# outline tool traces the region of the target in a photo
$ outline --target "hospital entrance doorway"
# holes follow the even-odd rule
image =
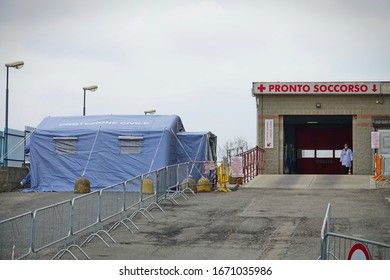
[[[309,115],[305,116],[284,116],[284,150],[283,154],[284,166],[284,174],[343,174],[344,170],[340,163],[340,154],[345,143],[352,149],[352,116],[336,116]]]

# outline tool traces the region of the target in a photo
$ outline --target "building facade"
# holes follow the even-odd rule
[[[253,82],[252,93],[256,100],[257,112],[257,143],[259,147],[265,148],[265,174],[343,174],[343,169],[340,163],[340,153],[346,143],[353,150],[353,174],[374,174],[374,158],[375,150],[372,145],[372,131],[390,130],[390,82]]]

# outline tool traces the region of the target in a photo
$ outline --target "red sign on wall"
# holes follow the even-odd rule
[[[252,90],[253,94],[377,94],[381,93],[380,82],[295,82],[291,83],[275,82],[276,83],[268,82],[254,82]]]

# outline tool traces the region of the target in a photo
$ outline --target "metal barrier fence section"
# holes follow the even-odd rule
[[[153,207],[156,200],[157,194],[157,171],[153,171],[143,175],[142,177],[141,190],[141,199],[139,208],[138,212],[141,212],[146,218],[150,220],[149,217],[153,220],[153,216],[150,213],[150,208]]]
[[[33,218],[33,212],[28,212],[26,213],[0,222],[0,259],[20,259],[27,256],[31,253],[31,238]]]
[[[179,170],[178,166],[168,166],[164,168],[157,171],[157,202],[160,202],[162,200],[170,200],[173,204],[178,204],[174,197],[180,192],[180,188],[178,178],[178,170]]]
[[[100,191],[95,191],[90,193],[73,198],[72,203],[72,215],[71,234],[76,235],[98,224],[99,222],[99,209]]]
[[[177,169],[177,178],[178,190],[179,194],[185,198],[186,199],[188,199],[188,197],[185,192],[188,190],[194,194],[193,190],[190,189],[188,177],[189,167],[188,163],[183,163],[185,164],[180,164]]]
[[[117,217],[124,211],[124,183],[121,183],[104,188],[100,190],[100,222],[104,222],[112,218]]]
[[[186,199],[189,197],[183,192],[188,186],[187,182],[190,176],[202,177],[206,175],[204,171],[205,162],[196,162],[173,165],[165,167],[102,189],[97,191],[81,195],[72,199],[50,205],[0,222],[0,259],[23,259],[42,250],[55,245],[62,248],[52,259],[59,258],[68,253],[76,260],[76,256],[69,250],[75,246],[88,259],[87,254],[80,248],[88,243],[95,237],[99,238],[109,248],[109,244],[98,234],[104,234],[115,243],[114,239],[110,236],[110,232],[121,225],[125,226],[129,231],[133,232],[129,226],[139,229],[132,219],[139,213],[151,222],[154,218],[150,212],[154,207],[164,212],[160,204],[164,200],[169,200],[174,204],[178,204],[174,197],[180,195]],[[78,246],[77,239],[83,236],[87,238]],[[110,226],[108,230],[103,229]]]
[[[332,232],[330,230],[331,221],[330,210],[331,206],[328,204],[321,231],[321,251],[319,259],[322,260],[350,260],[354,259],[367,260],[390,260],[390,245],[388,244],[378,242],[346,235]]]
[[[138,210],[141,199],[141,190],[142,178],[143,177],[139,176],[124,182],[126,183],[125,184],[125,190],[124,205],[124,209],[125,211]]]
[[[188,177],[188,163],[186,163],[178,165],[177,171],[178,173],[178,181],[182,188],[185,188],[181,185],[183,185],[183,181],[187,179]]]
[[[382,243],[340,234],[329,232],[327,236],[328,243],[329,243],[328,249],[327,259],[342,260],[354,259],[354,253],[356,250],[356,254],[365,254],[366,251],[366,255],[362,255],[359,257],[364,257],[364,259],[375,260],[390,260],[390,245]]]
[[[33,216],[32,244],[32,252],[36,253],[39,251],[57,243],[64,241],[71,235],[71,208],[72,210],[71,199],[66,201],[62,202],[35,210]]]

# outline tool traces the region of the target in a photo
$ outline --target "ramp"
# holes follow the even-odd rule
[[[285,189],[283,188],[292,189],[375,189],[375,187],[370,180],[370,175],[295,175],[264,174],[256,176],[252,181],[245,184],[243,187],[248,188],[264,188]]]

